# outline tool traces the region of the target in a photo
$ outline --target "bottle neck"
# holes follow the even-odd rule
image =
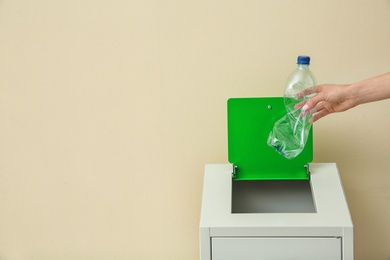
[[[298,64],[298,68],[308,68],[309,66],[309,64]]]

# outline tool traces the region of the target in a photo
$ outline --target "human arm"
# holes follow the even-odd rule
[[[303,105],[302,109],[304,112],[311,111],[316,111],[310,121],[314,122],[323,117],[329,114],[337,112],[342,112],[361,104],[382,100],[390,98],[390,72],[375,77],[360,81],[356,83],[344,85],[328,84],[319,85],[311,87],[300,92],[296,97],[300,98],[314,94],[316,95],[308,99],[308,101]],[[300,103],[296,106],[298,107],[302,106]]]

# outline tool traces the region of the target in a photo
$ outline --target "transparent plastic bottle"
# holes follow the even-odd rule
[[[305,147],[308,135],[311,128],[311,124],[309,121],[312,116],[303,114],[301,109],[304,102],[308,97],[304,97],[299,99],[295,97],[299,92],[306,88],[316,85],[315,77],[309,68],[310,62],[310,57],[306,56],[298,56],[297,62],[298,66],[291,74],[288,78],[287,81],[284,93],[284,103],[286,108],[287,114],[277,121],[274,126],[268,137],[267,144],[288,159],[292,159],[299,155]],[[301,106],[295,109],[295,105],[301,102],[303,102]]]

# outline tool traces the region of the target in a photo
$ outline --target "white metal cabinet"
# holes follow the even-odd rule
[[[270,258],[259,256],[250,259],[250,252],[256,255],[256,248],[262,248],[262,240],[266,243],[273,240],[263,240],[259,238],[272,238],[276,240],[293,239],[300,238],[292,241],[305,241],[302,252],[313,252],[316,256],[305,259],[353,260],[353,227],[337,168],[336,163],[314,163],[310,165],[311,173],[310,185],[315,208],[314,212],[308,213],[290,212],[282,213],[273,211],[272,213],[232,213],[232,180],[231,176],[232,166],[228,164],[222,164],[206,165],[203,192],[200,225],[200,260],[254,259],[259,260],[267,259],[288,260],[294,259],[290,253],[285,250],[290,243],[278,242],[275,250],[267,251],[277,255]],[[326,245],[322,246],[322,240],[316,240],[323,238],[336,240],[323,240],[332,244],[337,241],[339,249],[328,250],[334,246]],[[333,251],[338,252],[337,257],[319,258]],[[310,246],[319,242],[321,246]],[[233,258],[235,253],[241,257]],[[306,258],[295,257],[300,260]],[[280,207],[284,207],[282,202]],[[270,196],[275,193],[271,192]],[[264,248],[268,248],[267,244]]]
[[[285,260],[341,260],[342,255],[341,248],[341,238],[262,238],[258,237],[246,238],[235,237],[229,238],[221,237],[212,238],[212,260]]]

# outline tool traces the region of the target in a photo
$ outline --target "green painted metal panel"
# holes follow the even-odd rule
[[[304,150],[296,157],[290,160],[277,153],[274,148],[267,146],[267,138],[274,125],[274,123],[286,114],[283,97],[268,97],[266,98],[232,98],[227,101],[228,113],[228,161],[237,167],[234,180],[305,180],[309,179],[307,167],[309,162],[313,160],[313,151],[312,130],[311,130]]]

